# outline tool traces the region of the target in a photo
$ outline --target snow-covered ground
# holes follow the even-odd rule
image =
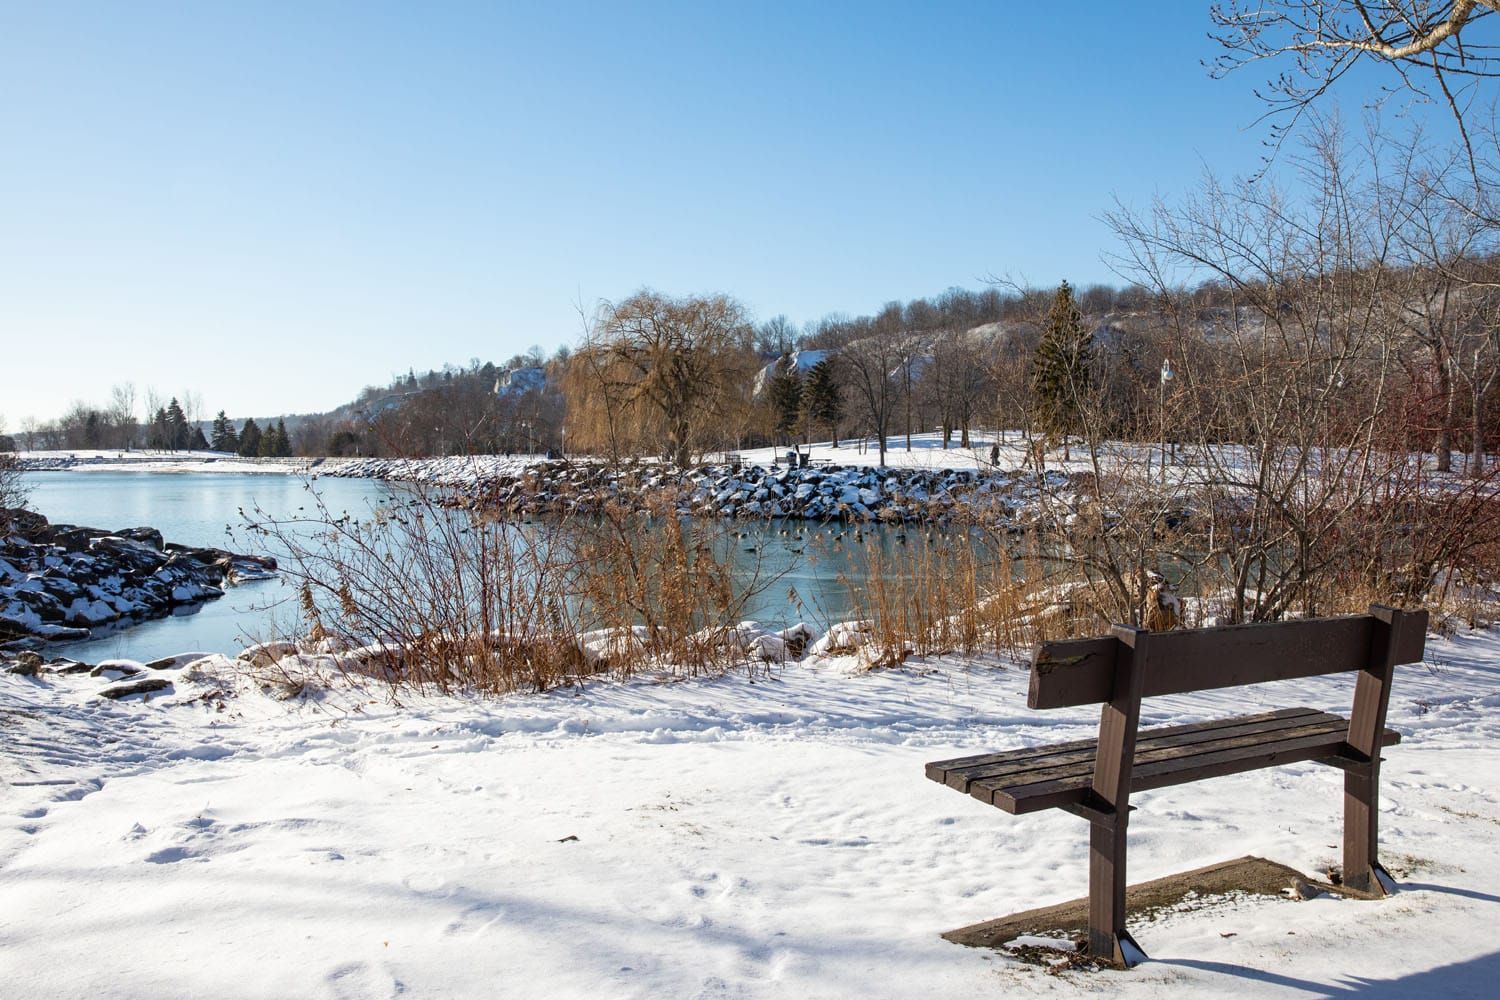
[[[945,449],[940,432],[913,433],[909,450],[904,434],[887,438],[886,467],[898,468],[969,469],[1012,472],[1035,467],[1024,433],[1019,430],[972,429],[969,448],[959,447],[960,435],[953,433]],[[1170,448],[1166,478],[1177,485],[1229,479],[1249,485],[1255,482],[1260,458],[1244,446],[1229,444],[1215,446],[1209,451],[1187,444]],[[1100,449],[1100,462],[1106,469],[1125,470],[1154,477],[1162,475],[1161,445],[1148,441],[1109,440]],[[843,439],[836,449],[828,440],[797,446],[812,462],[848,466],[879,466],[878,439]],[[1413,473],[1419,468],[1428,487],[1460,488],[1472,483],[1467,458],[1457,455],[1454,471],[1439,474],[1432,455],[1412,452],[1405,460]],[[1065,461],[1063,448],[1056,445],[1045,453],[1046,469],[1071,473],[1089,472],[1092,467],[1087,448],[1076,439]],[[772,448],[747,449],[737,452],[746,463],[766,466],[783,461],[791,446],[783,445]],[[1360,465],[1343,451],[1327,452],[1329,474],[1345,477],[1344,462]],[[1293,449],[1287,449],[1287,476],[1299,466],[1302,456]],[[1313,470],[1322,453],[1314,452]],[[709,460],[720,458],[720,453],[709,453]],[[999,446],[992,463],[992,446]]]
[[[1007,432],[1005,444],[1001,444],[997,433],[988,431],[972,432],[969,448],[959,448],[960,435],[952,434],[949,448],[943,449],[941,433],[912,434],[911,451],[907,450],[905,436],[896,434],[887,440],[886,466],[900,468],[1017,469],[1024,468],[1027,455],[1020,431]],[[880,458],[877,439],[855,439],[841,440],[837,449],[827,440],[797,447],[810,455],[810,461],[849,466],[879,466]],[[746,449],[738,453],[748,463],[766,466],[782,461],[792,446],[783,445],[773,448]],[[999,460],[995,465],[990,462],[991,444],[1000,444]]]
[[[402,707],[346,693],[311,701],[272,701],[215,660],[168,672],[175,689],[152,700],[103,701],[94,677],[0,675],[0,997],[988,997],[1018,995],[1487,996],[1499,974],[1500,871],[1489,861],[1500,836],[1500,633],[1430,641],[1427,664],[1398,668],[1390,721],[1406,738],[1388,752],[1382,792],[1381,855],[1402,881],[1399,893],[1381,902],[1225,900],[1133,928],[1153,959],[1130,973],[1068,971],[1060,976],[939,939],[940,931],[1084,893],[1086,825],[1059,811],[1015,818],[926,780],[926,760],[1093,734],[1094,711],[1035,713],[1024,708],[1025,671],[992,661],[938,661],[887,672],[854,673],[846,660],[807,661],[757,675],[665,683],[644,679],[500,700],[406,699]],[[1342,773],[1310,763],[1139,794],[1130,832],[1133,882],[1253,852],[1313,873],[1339,857]],[[1348,710],[1349,676],[1148,701],[1149,724],[1298,704]]]
[[[207,451],[174,451],[141,450],[127,451],[108,449],[93,450],[24,451],[18,454],[24,469],[108,472],[138,472],[171,473],[197,472],[212,473],[299,474],[306,472],[315,460],[303,458],[244,458],[230,453]]]

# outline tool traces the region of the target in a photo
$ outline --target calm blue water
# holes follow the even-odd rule
[[[109,529],[147,525],[159,529],[167,541],[247,552],[260,551],[239,529],[244,523],[239,511],[258,505],[269,513],[287,515],[308,504],[307,484],[299,477],[278,475],[212,474],[163,474],[120,472],[47,472],[25,476],[31,491],[29,506],[54,522]],[[268,608],[282,602],[291,592],[280,580],[251,583],[227,589],[225,598],[202,604],[187,614],[149,621],[80,642],[53,644],[46,651],[90,662],[113,657],[146,660],[193,650],[235,652],[247,642],[266,634],[273,614]],[[381,484],[365,480],[321,479],[314,484],[331,509],[363,517],[389,493]]]
[[[109,529],[146,525],[159,529],[168,541],[248,552],[263,551],[256,540],[244,536],[240,511],[258,506],[272,516],[291,517],[301,508],[311,509],[308,483],[296,476],[211,473],[48,472],[27,475],[32,507],[53,522]],[[892,546],[894,533],[870,525],[857,534],[842,527],[770,522],[728,526],[736,535],[727,543],[743,580],[769,581],[747,607],[747,617],[781,625],[803,620],[827,623],[849,617],[848,596],[840,576],[858,580],[861,546]],[[145,622],[80,642],[52,645],[46,651],[90,662],[113,657],[147,660],[193,650],[235,652],[249,642],[272,636],[279,622],[290,623],[290,587],[281,581],[266,581],[229,588],[224,598],[205,603],[188,614]],[[323,478],[312,483],[331,511],[363,517],[392,495],[390,487],[368,480]],[[794,606],[788,594],[795,591],[801,607]]]

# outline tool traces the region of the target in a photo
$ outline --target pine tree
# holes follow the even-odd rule
[[[290,440],[285,426],[284,419],[278,419],[276,426],[267,434],[274,437],[272,449],[270,453],[272,457],[289,457],[291,453]]]
[[[775,433],[779,436],[793,434],[798,424],[804,390],[803,380],[790,355],[784,355],[779,360],[768,387],[768,396],[775,418]]]
[[[1070,285],[1064,280],[1056,292],[1032,366],[1031,384],[1039,426],[1048,439],[1062,437],[1064,441],[1064,459],[1068,458],[1067,435],[1080,428],[1086,402],[1091,394],[1093,358],[1092,332],[1085,328]]]
[[[244,457],[256,457],[260,449],[262,434],[258,426],[253,418],[248,418],[239,433],[239,441],[238,454]]]
[[[277,454],[278,446],[275,426],[269,424],[261,436],[257,453],[258,457],[273,457]]]
[[[212,450],[224,452],[235,452],[238,448],[238,437],[233,424],[227,417],[225,411],[220,410],[213,424],[211,443]]]
[[[190,439],[190,433],[187,420],[180,404],[174,396],[170,401],[165,412],[165,432],[167,443],[166,447],[170,450],[179,450],[184,449],[188,446]]]
[[[844,416],[842,403],[831,360],[825,357],[810,369],[802,395],[802,403],[808,423],[825,423],[829,428],[833,446],[838,447],[838,425]]]
[[[147,447],[156,450],[167,450],[170,446],[170,436],[168,416],[165,408],[159,407],[153,416],[148,429],[147,438]]]
[[[208,440],[205,436],[201,427],[194,427],[192,431],[192,435],[188,445],[191,450],[202,451],[210,450],[210,445]]]

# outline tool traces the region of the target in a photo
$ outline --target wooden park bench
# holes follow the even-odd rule
[[[926,764],[927,777],[1016,815],[1058,807],[1090,821],[1088,954],[1120,967],[1128,964],[1123,941],[1141,951],[1125,929],[1126,833],[1130,793],[1305,760],[1336,766],[1345,772],[1342,884],[1357,893],[1384,895],[1377,871],[1378,786],[1381,748],[1399,742],[1399,734],[1384,727],[1394,666],[1422,659],[1428,617],[1425,611],[1405,612],[1375,604],[1366,615],[1155,633],[1118,624],[1107,637],[1041,643],[1034,651],[1028,701],[1032,710],[1103,704],[1097,739],[1040,746]],[[1339,673],[1356,672],[1350,718],[1302,707],[1184,725],[1138,729],[1142,698]]]

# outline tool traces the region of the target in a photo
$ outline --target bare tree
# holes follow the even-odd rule
[[[773,355],[784,355],[793,351],[797,338],[796,328],[784,314],[778,314],[758,326],[755,333],[755,352],[762,357]]]
[[[884,467],[892,419],[902,398],[901,381],[909,353],[905,344],[906,335],[899,324],[856,321],[846,325],[843,335],[844,340],[837,352],[840,369],[857,404],[856,410],[877,439],[880,465]]]
[[[110,443],[115,447],[127,447],[133,444],[138,427],[135,412],[136,389],[132,382],[127,381],[112,386],[108,415],[114,440]]]
[[[187,424],[191,427],[196,426],[202,415],[203,405],[202,394],[189,389],[181,393],[180,402]]]
[[[1488,299],[1482,309],[1483,321],[1459,339],[1450,365],[1468,390],[1470,410],[1470,450],[1469,475],[1481,479],[1485,474],[1485,400],[1500,374],[1500,326],[1496,326],[1500,305]]]
[[[19,458],[9,449],[9,437],[6,433],[4,418],[0,416],[0,510],[18,508],[24,506],[29,493],[21,477]]]
[[[950,331],[939,335],[932,345],[931,361],[920,383],[924,396],[938,412],[941,422],[943,448],[948,448],[952,431],[957,430],[960,435],[959,447],[969,449],[971,425],[983,402],[996,391],[990,370],[984,362],[978,347],[967,331],[959,332]]]
[[[1491,532],[1485,507],[1453,492],[1424,489],[1418,464],[1411,463],[1401,413],[1403,331],[1387,304],[1412,302],[1400,235],[1405,219],[1358,158],[1346,158],[1336,136],[1324,134],[1299,163],[1311,200],[1302,204],[1265,185],[1210,185],[1178,210],[1158,206],[1148,218],[1120,211],[1110,218],[1126,243],[1133,269],[1166,302],[1185,298],[1176,279],[1184,270],[1211,274],[1225,307],[1209,329],[1189,302],[1166,313],[1177,326],[1176,377],[1163,398],[1165,424],[1190,443],[1191,462],[1161,482],[1180,496],[1178,529],[1194,536],[1177,554],[1190,562],[1229,620],[1259,620],[1333,609],[1356,593],[1384,599],[1425,593],[1435,565],[1469,557],[1475,540]],[[1492,379],[1492,349],[1470,354],[1480,398]],[[1479,334],[1493,325],[1481,319],[1468,325]]]
[[[24,439],[24,446],[27,451],[35,450],[38,435],[41,429],[41,423],[33,416],[29,415],[21,419],[20,426],[20,432]]]
[[[1477,179],[1473,140],[1465,118],[1481,81],[1500,75],[1500,64],[1493,45],[1473,40],[1487,27],[1476,27],[1500,9],[1500,0],[1231,0],[1210,5],[1215,39],[1225,50],[1212,67],[1217,76],[1247,65],[1273,59],[1284,67],[1260,94],[1272,113],[1289,115],[1290,121],[1272,126],[1277,145],[1312,106],[1333,89],[1349,71],[1364,61],[1385,62],[1394,70],[1396,86],[1418,99],[1442,102],[1454,118]]]

